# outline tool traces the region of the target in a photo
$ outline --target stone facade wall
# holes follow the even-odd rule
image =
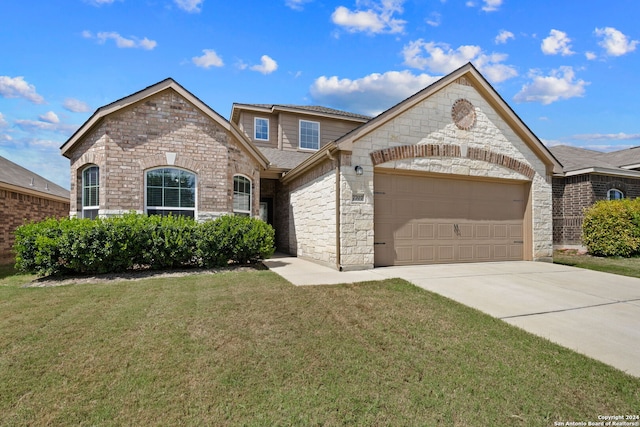
[[[14,190],[4,189],[0,188],[0,264],[10,264],[14,262],[14,255],[12,250],[15,239],[14,231],[26,222],[33,221],[40,221],[49,218],[59,218],[68,217],[70,203],[34,195],[19,192]]]
[[[301,177],[290,183],[289,204],[289,217],[288,250],[293,255],[308,258],[333,267],[337,265],[336,238],[336,161],[327,160]]]
[[[625,197],[632,198],[640,197],[640,179],[627,178],[603,175],[587,174],[578,175],[553,179],[553,244],[559,247],[581,246],[582,226],[584,214],[584,210],[599,200],[606,200],[608,189],[619,189],[624,193]]]
[[[360,221],[366,221],[373,231],[373,191],[374,171],[377,167],[473,177],[487,177],[532,182],[533,239],[531,251],[535,260],[550,260],[552,256],[552,202],[551,177],[547,175],[546,167],[538,157],[472,86],[463,79],[459,79],[361,138],[353,143],[352,164],[362,166],[365,172],[360,178],[347,169],[343,174],[348,188],[358,186],[364,195],[364,205],[360,202],[354,203],[349,191],[343,191],[342,204],[343,217],[352,211],[360,213]],[[393,147],[430,144],[444,146],[457,146],[450,151],[459,149],[460,157],[450,156],[412,157],[400,158],[374,165],[371,153]],[[476,124],[469,130],[461,130],[453,123],[451,112],[454,102],[460,98],[469,100],[475,106]],[[374,265],[374,249],[367,235],[366,239],[355,239],[362,255],[361,261],[366,265]],[[506,166],[497,161],[479,160],[468,152],[498,153],[515,161]]]
[[[145,207],[145,172],[152,168],[167,166],[185,169],[196,174],[196,217],[200,220],[213,218],[233,211],[233,176],[239,174],[248,177],[252,182],[252,215],[257,216],[259,211],[260,167],[228,131],[171,89],[167,89],[138,103],[107,116],[81,141],[71,154],[72,193],[71,214],[81,215],[81,193],[82,171],[86,166],[97,165],[100,169],[100,216],[119,214],[132,210],[143,213]]]

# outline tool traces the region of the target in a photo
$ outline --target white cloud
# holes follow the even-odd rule
[[[49,112],[39,116],[39,118],[41,121],[53,124],[58,124],[60,121],[58,116],[53,111],[49,111]]]
[[[138,37],[126,38],[115,32],[98,32],[95,36],[89,31],[86,30],[82,32],[82,37],[91,39],[96,38],[100,44],[104,44],[108,40],[114,40],[118,48],[141,48],[147,50],[152,50],[157,46],[157,42],[144,37],[141,41]]]
[[[403,32],[406,21],[394,18],[394,14],[400,14],[404,11],[402,5],[405,0],[382,0],[378,1],[368,0],[364,0],[358,3],[369,8],[362,10],[352,11],[343,6],[337,7],[331,17],[333,23],[345,28],[348,32],[366,32],[371,34],[388,33],[399,33]]]
[[[542,40],[541,48],[542,52],[547,55],[555,55],[560,54],[563,56],[571,55],[576,52],[571,51],[571,40],[566,33],[555,29],[552,29],[549,36]]]
[[[484,5],[482,6],[482,10],[486,12],[490,12],[497,11],[502,4],[503,0],[483,0]]]
[[[4,117],[4,116],[1,112],[0,114],[0,127],[4,127],[8,126],[8,123]]]
[[[629,40],[628,37],[618,30],[611,27],[607,27],[603,28],[596,28],[595,34],[603,39],[598,44],[605,49],[608,55],[613,56],[622,56],[635,50],[639,41],[635,40]]]
[[[224,64],[222,58],[213,50],[207,49],[203,49],[203,55],[198,57],[193,57],[192,61],[196,66],[207,69],[213,66],[218,67],[222,67]]]
[[[277,70],[278,66],[276,61],[271,58],[267,55],[263,55],[261,58],[261,64],[250,67],[251,70],[257,71],[263,74],[269,74]]]
[[[32,120],[15,120],[15,124],[21,129],[25,131],[48,131],[58,133],[64,135],[69,135],[73,133],[78,127],[75,125],[56,123],[47,122],[39,120],[38,121]]]
[[[382,74],[374,73],[358,79],[339,78],[335,76],[330,77],[322,76],[316,79],[310,89],[310,94],[314,101],[324,105],[370,115],[376,115],[438,80],[441,77],[424,74],[415,75],[406,69],[405,71],[390,71]]]
[[[506,30],[501,30],[499,34],[496,36],[495,41],[496,44],[505,44],[510,39],[515,39],[515,35],[511,32]]]
[[[469,62],[473,62],[480,72],[493,82],[500,82],[518,75],[516,68],[502,63],[507,59],[507,55],[497,53],[485,54],[479,46],[469,45],[463,45],[454,50],[447,43],[425,42],[422,38],[407,44],[403,49],[404,64],[414,68],[422,70],[427,69],[436,73],[446,74],[464,65]]]
[[[303,10],[305,4],[310,2],[314,0],[286,0],[285,3],[286,6],[294,10],[299,11]]]
[[[610,134],[583,134],[575,135],[571,136],[571,139],[584,140],[588,141],[599,140],[623,141],[634,140],[640,140],[640,134],[629,134],[621,132],[620,133]]]
[[[492,12],[497,11],[502,4],[504,0],[482,0],[483,5],[481,9],[486,12]],[[469,0],[464,4],[468,7],[476,7],[477,3],[473,0]]]
[[[565,66],[552,71],[550,75],[544,77],[535,71],[531,71],[532,82],[523,86],[521,90],[514,97],[515,102],[541,102],[544,106],[560,100],[564,100],[576,97],[582,97],[585,92],[585,88],[589,83],[582,80],[576,80],[574,71],[572,67]]]
[[[24,98],[36,104],[42,104],[45,102],[43,97],[36,92],[35,86],[26,82],[22,76],[14,77],[4,76],[0,76],[0,95],[6,98]]]
[[[587,60],[594,60],[598,57],[597,56],[594,52],[587,51],[586,53],[585,51],[585,56]]]
[[[436,12],[432,12],[429,16],[429,17],[425,19],[425,22],[429,25],[433,27],[437,27],[440,26],[442,17],[440,13]]]
[[[198,13],[201,11],[201,7],[204,0],[174,0],[175,4],[181,9],[187,12],[192,13]]]
[[[89,105],[84,102],[77,99],[71,98],[66,98],[63,104],[63,108],[71,112],[81,113],[90,111]]]

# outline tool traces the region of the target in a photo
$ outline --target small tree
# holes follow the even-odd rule
[[[621,256],[626,257],[637,255],[640,251],[640,199],[624,199],[620,200],[599,201],[585,211],[582,232],[582,241],[593,255],[602,256]]]

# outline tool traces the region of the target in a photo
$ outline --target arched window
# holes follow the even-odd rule
[[[89,166],[83,170],[82,175],[82,217],[85,218],[95,219],[98,215],[99,211],[99,168],[96,166]]]
[[[249,216],[251,213],[251,182],[246,176],[236,175],[234,180],[233,212],[237,215],[244,215]]]
[[[195,217],[196,184],[196,174],[187,171],[175,168],[160,168],[147,171],[145,176],[146,198],[146,212],[150,215],[179,215],[191,217]]]
[[[624,197],[624,193],[620,190],[615,188],[613,189],[608,190],[607,195],[607,200],[617,200],[625,198]]]

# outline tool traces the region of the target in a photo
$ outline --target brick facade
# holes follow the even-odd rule
[[[69,202],[65,202],[48,198],[44,195],[40,196],[19,191],[0,188],[0,264],[10,264],[14,262],[14,255],[12,250],[15,239],[14,233],[17,227],[29,221],[40,221],[49,218],[60,218],[67,217],[69,212]]]
[[[106,216],[132,211],[145,212],[145,172],[156,167],[172,167],[186,170],[196,175],[196,219],[203,220],[233,212],[233,176],[242,175],[250,179],[252,184],[252,199],[251,214],[256,217],[259,211],[260,191],[260,166],[229,131],[172,89],[166,89],[137,103],[107,115],[86,134],[67,155],[71,161],[71,214],[80,216],[82,199],[82,172],[87,166],[96,165],[100,171],[100,216]]]
[[[627,198],[635,198],[640,197],[640,179],[594,174],[582,174],[573,176],[553,178],[553,244],[558,247],[575,246],[581,246],[582,226],[584,210],[592,205],[597,201],[607,199],[607,192],[611,189],[621,190]]]

